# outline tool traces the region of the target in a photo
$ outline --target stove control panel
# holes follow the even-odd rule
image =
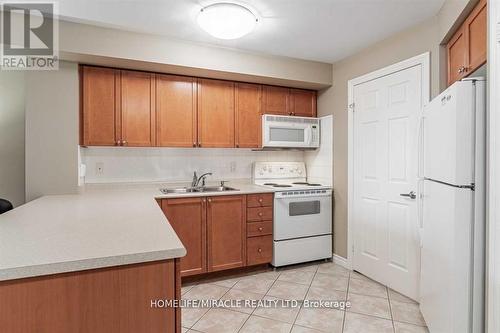
[[[300,178],[306,178],[306,168],[304,162],[255,162],[253,169],[253,175],[254,179],[277,179]]]

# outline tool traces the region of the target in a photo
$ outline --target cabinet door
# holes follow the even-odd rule
[[[262,86],[253,84],[237,83],[235,89],[235,115],[236,119],[235,138],[235,144],[236,148],[256,148],[261,146],[261,102]]]
[[[246,262],[246,220],[245,216],[246,204],[246,196],[221,196],[208,198],[207,209],[208,263],[208,272],[245,266]]]
[[[229,148],[234,147],[234,132],[235,127],[234,116],[234,83],[229,81],[203,79],[199,79],[198,84],[198,145],[201,147],[206,147]]]
[[[162,209],[167,218],[185,247],[187,251],[187,255],[181,259],[181,275],[186,276],[204,273],[207,271],[206,252],[206,198],[181,198],[179,199],[166,199],[162,200]]]
[[[297,89],[290,89],[290,108],[292,115],[296,116],[309,117],[316,117],[316,91]]]
[[[135,146],[140,147],[155,146],[155,137],[156,133],[155,118],[155,103],[154,74],[142,72],[130,71],[121,71],[121,115],[120,124],[122,143],[125,146]]]
[[[487,52],[487,41],[486,37],[487,33],[487,5],[486,0],[481,0],[473,10],[465,22],[464,27],[467,44],[467,51],[468,65],[466,69],[467,75],[471,73],[486,62]]]
[[[195,147],[197,143],[196,96],[196,78],[168,75],[157,75],[156,80],[156,101],[157,123],[157,136],[158,146],[169,147]]]
[[[262,110],[263,114],[270,114],[287,115],[290,113],[289,106],[289,89],[287,88],[271,86],[263,86],[263,97]]]
[[[448,74],[448,85],[450,85],[456,81],[464,77],[465,73],[465,69],[467,65],[467,59],[466,40],[464,32],[463,25],[455,34],[452,38],[447,45]]]
[[[116,132],[116,125],[117,115],[116,111],[117,99],[117,91],[119,83],[119,72],[113,69],[105,68],[84,66],[81,71],[82,77],[82,113],[81,144],[89,146],[112,146],[117,145],[119,138]]]

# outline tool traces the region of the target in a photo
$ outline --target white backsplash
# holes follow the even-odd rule
[[[333,185],[333,116],[329,115],[321,118],[321,120],[320,149],[305,152],[304,159],[306,163],[308,178],[309,182],[319,183],[329,185]]]
[[[304,161],[304,153],[300,151],[275,151],[267,152],[248,149],[192,149],[170,148],[136,148],[114,147],[93,147],[89,148],[81,148],[81,162],[86,165],[85,183],[147,182],[162,181],[166,182],[191,181],[194,170],[200,175],[206,172],[212,172],[213,176],[208,178],[208,181],[251,178],[252,166],[253,161]],[[100,167],[102,172],[97,171]]]

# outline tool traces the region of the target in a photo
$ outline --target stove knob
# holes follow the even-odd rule
[[[302,170],[298,169],[300,170],[297,170],[297,171],[300,176],[302,174]]]

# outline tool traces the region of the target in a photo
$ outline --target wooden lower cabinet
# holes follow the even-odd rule
[[[272,258],[273,244],[273,238],[272,234],[267,236],[251,237],[247,239],[247,261],[248,265],[253,265],[267,263],[271,262]]]
[[[273,204],[273,193],[264,193],[262,194],[240,195],[163,199],[158,201],[164,213],[187,250],[187,255],[180,259],[181,273],[183,277],[190,276],[259,264],[270,263],[272,258]],[[248,217],[247,212],[251,213],[253,218]],[[258,215],[262,211],[262,218]]]
[[[0,282],[0,331],[12,333],[57,333],[80,332],[105,333],[113,332],[128,333],[146,332],[155,333],[181,333],[180,308],[168,307],[151,307],[151,300],[169,300],[180,299],[179,259],[166,260],[107,268],[6,281]]]
[[[206,239],[206,214],[205,210],[206,202],[206,198],[181,198],[177,199],[168,199],[162,200],[161,206],[164,213],[182,242],[187,251],[187,255],[181,259],[181,276],[187,276],[199,274],[207,272]]]
[[[207,199],[207,221],[208,255],[208,271],[210,272],[246,266],[246,216],[245,212],[246,206],[246,196],[220,196]]]

